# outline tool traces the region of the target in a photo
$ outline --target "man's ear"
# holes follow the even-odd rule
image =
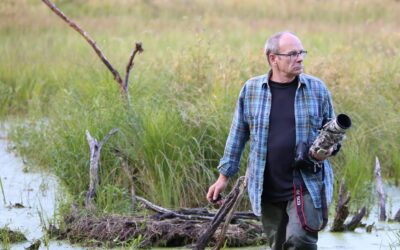
[[[277,62],[276,63],[277,57],[275,54],[271,54],[270,53],[269,58],[271,64],[276,64]]]

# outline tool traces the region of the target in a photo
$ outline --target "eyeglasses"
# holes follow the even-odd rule
[[[298,56],[302,56],[303,58],[307,55],[307,51],[303,50],[299,51],[295,51],[285,54],[277,53],[273,53],[276,55],[290,57],[290,60],[294,60],[298,58]]]

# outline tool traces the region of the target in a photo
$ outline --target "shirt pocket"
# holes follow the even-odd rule
[[[314,115],[309,115],[310,131],[310,138],[311,142],[313,142],[319,133],[319,131],[322,127],[323,117]]]

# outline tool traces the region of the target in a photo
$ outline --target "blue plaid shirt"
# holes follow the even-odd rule
[[[269,116],[271,108],[271,92],[268,84],[269,74],[265,74],[248,80],[244,85],[240,93],[237,103],[229,135],[226,144],[223,158],[220,161],[218,168],[219,172],[228,177],[235,175],[239,170],[239,165],[243,150],[247,141],[250,140],[250,152],[248,160],[248,192],[253,211],[257,216],[261,216],[261,199],[263,184],[264,171],[266,167],[266,157],[268,150]],[[295,110],[296,144],[303,141],[304,142],[312,143],[316,138],[323,123],[334,117],[334,112],[330,93],[324,83],[318,78],[305,74],[300,74],[298,87],[296,91],[295,100]],[[322,170],[317,174],[308,173],[303,171],[301,173],[305,184],[312,198],[315,208],[321,208],[321,188],[325,183],[325,189],[328,205],[331,201],[333,192],[333,175],[332,168],[329,162],[325,159],[324,164],[325,175],[323,181]]]

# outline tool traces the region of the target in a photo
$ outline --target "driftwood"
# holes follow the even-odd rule
[[[380,210],[379,221],[386,221],[386,217],[385,198],[385,194],[382,181],[380,163],[378,157],[376,156],[375,174],[377,183],[377,191],[379,195],[380,205]]]
[[[104,138],[103,140],[99,142],[94,138],[90,135],[89,131],[86,131],[86,138],[89,145],[90,151],[90,180],[89,189],[86,195],[85,202],[85,207],[89,209],[91,209],[95,207],[93,200],[95,196],[97,187],[99,184],[99,178],[98,174],[99,170],[99,165],[100,153],[102,148],[104,144],[109,138],[109,137],[114,134],[119,130],[117,129],[112,129]]]
[[[349,202],[351,197],[349,192],[346,192],[345,186],[344,184],[344,180],[342,179],[340,186],[339,193],[339,197],[336,208],[336,213],[332,226],[330,230],[331,232],[354,231],[357,226],[359,226],[360,223],[363,217],[365,216],[366,210],[365,206],[355,215],[349,223],[345,224],[344,223],[347,218],[349,214]]]
[[[135,54],[143,52],[142,43],[139,42],[135,43],[135,48],[133,49],[126,67],[125,79],[123,81],[119,73],[111,64],[96,43],[94,39],[90,37],[90,35],[71,19],[66,16],[61,10],[57,8],[55,4],[49,0],[41,0],[45,4],[56,14],[72,28],[85,38],[85,39],[90,45],[94,50],[100,59],[105,65],[110,72],[111,72],[119,86],[121,90],[127,98],[129,104],[130,103],[130,99],[128,91],[128,87],[129,75],[134,63]]]

